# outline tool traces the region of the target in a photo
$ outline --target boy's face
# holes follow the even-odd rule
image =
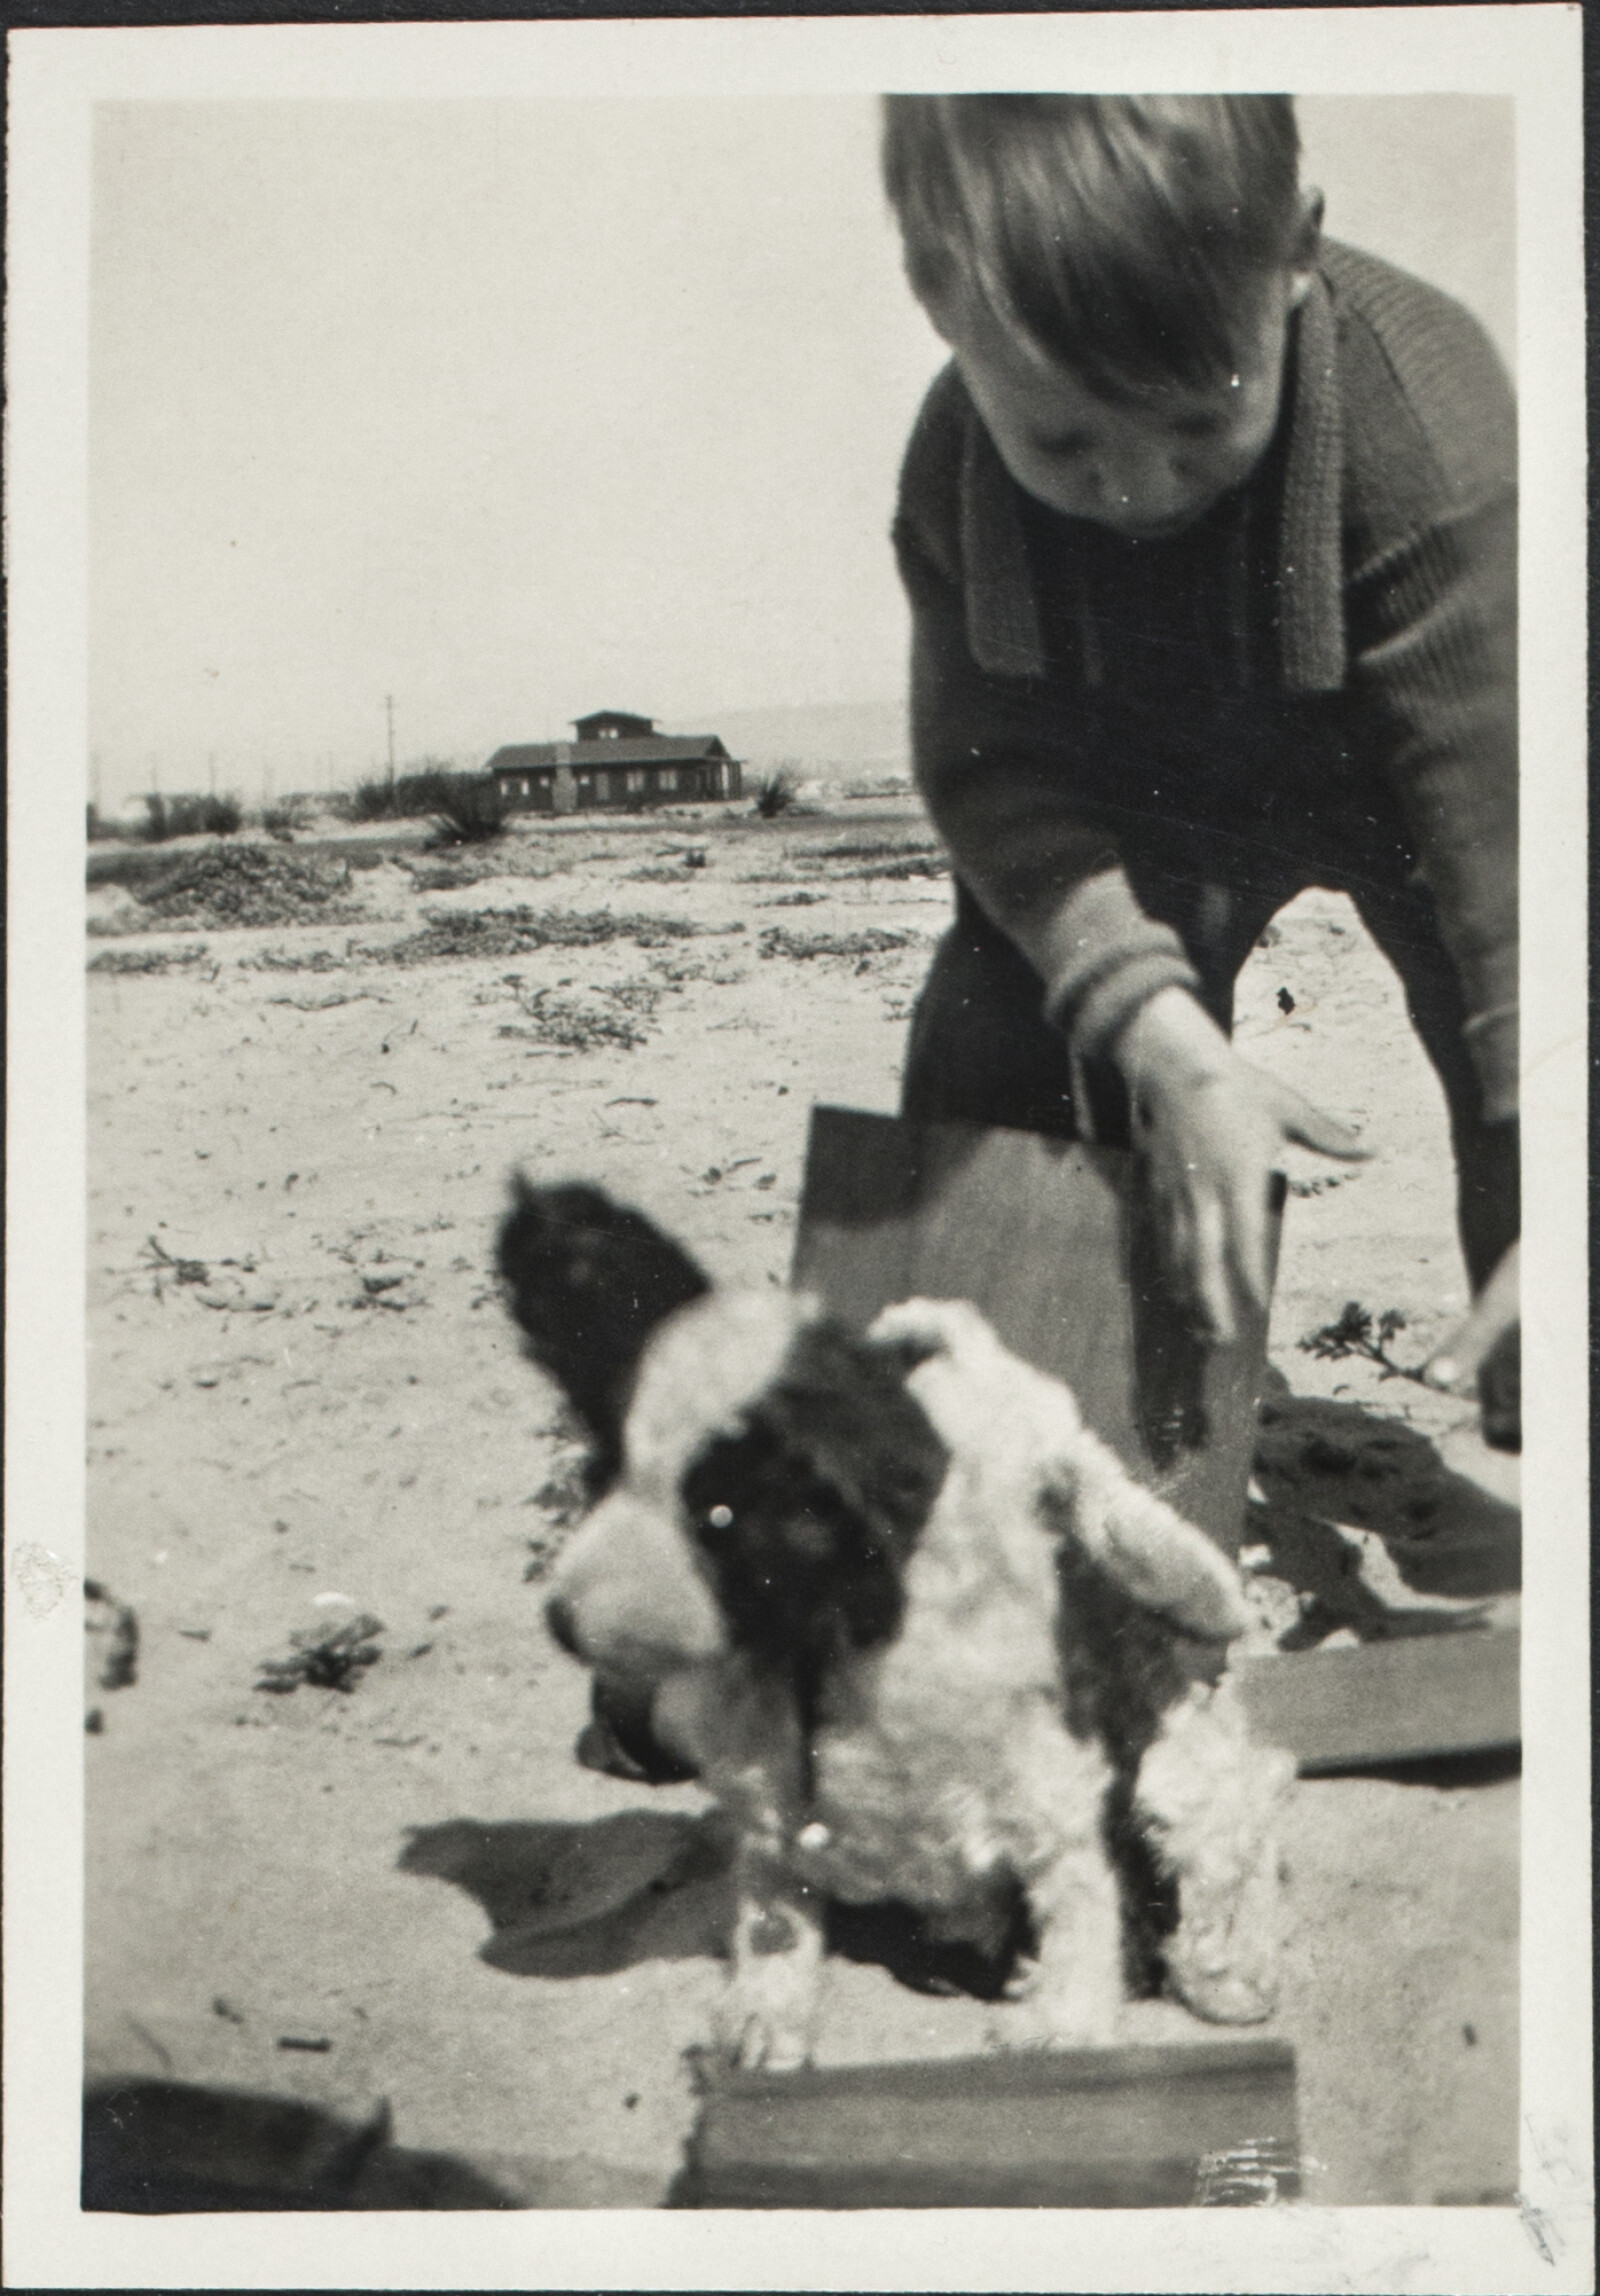
[[[1289,315],[1309,286],[1310,273],[1283,269],[1267,275],[1246,329],[1238,374],[1215,390],[1191,391],[1175,386],[1126,403],[1095,396],[1074,374],[1001,327],[974,296],[930,314],[951,347],[968,390],[1010,474],[1028,493],[1064,516],[1085,519],[1133,541],[1159,540],[1192,526],[1224,495],[1247,480],[1272,439],[1280,405]]]

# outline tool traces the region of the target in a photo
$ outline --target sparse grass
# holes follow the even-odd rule
[[[949,875],[949,863],[941,852],[916,852],[893,859],[869,862],[835,873],[845,878],[882,880],[943,879]]]
[[[890,773],[874,777],[857,778],[846,783],[841,794],[846,800],[860,800],[901,796],[908,794],[913,788],[913,778],[907,773]]]
[[[774,819],[794,810],[798,799],[798,784],[796,776],[786,768],[782,768],[761,778],[757,783],[753,799],[753,811],[763,819]]]
[[[210,1270],[207,1264],[197,1259],[171,1255],[155,1236],[151,1235],[147,1239],[141,1256],[152,1274],[154,1294],[158,1300],[163,1299],[166,1286],[202,1286],[210,1283]]]
[[[587,995],[572,995],[548,988],[519,995],[518,1002],[527,1025],[507,1024],[498,1029],[498,1036],[527,1040],[555,1050],[584,1051],[599,1049],[632,1050],[645,1043],[660,992],[647,982],[629,982],[598,989]]]
[[[89,961],[86,969],[91,972],[125,975],[160,975],[172,970],[185,970],[207,962],[208,950],[203,942],[175,950],[116,949],[104,951]]]
[[[269,948],[236,960],[241,969],[274,972],[302,972],[326,973],[343,968],[348,959],[332,951],[321,949],[303,951]]]
[[[553,857],[545,847],[508,835],[505,843],[464,850],[457,856],[438,860],[414,860],[395,856],[407,869],[418,893],[461,890],[500,875],[540,879],[563,872],[572,865],[566,857]]]
[[[809,858],[870,860],[888,858],[903,858],[915,855],[938,855],[941,850],[935,841],[923,838],[915,838],[846,840],[826,845],[806,847],[803,852]]]
[[[874,928],[853,932],[797,933],[782,927],[767,927],[760,934],[759,955],[764,958],[782,957],[799,961],[821,958],[865,958],[906,946],[914,938],[910,933]]]
[[[198,834],[229,836],[240,830],[244,811],[233,797],[213,795],[175,795],[168,797],[152,792],[143,798],[147,816],[142,833],[147,843],[162,843],[174,838]]]
[[[616,940],[629,940],[642,949],[660,948],[671,942],[716,930],[684,919],[635,913],[542,911],[521,907],[459,913],[427,911],[425,928],[396,943],[362,952],[380,962],[406,965],[453,957],[492,957],[518,955],[547,947],[575,948],[600,946]]]

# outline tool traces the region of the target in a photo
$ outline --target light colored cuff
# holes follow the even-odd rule
[[[1462,1031],[1476,1070],[1482,1094],[1484,1120],[1491,1123],[1516,1117],[1519,1105],[1519,1011],[1515,1001],[1497,1005],[1466,1020]]]

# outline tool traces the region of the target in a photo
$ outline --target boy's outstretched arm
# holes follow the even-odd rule
[[[1317,1110],[1295,1090],[1248,1065],[1187,990],[1169,986],[1146,1001],[1117,1035],[1112,1052],[1128,1086],[1135,1138],[1145,1157],[1175,1279],[1213,1341],[1226,1344],[1239,1334],[1240,1310],[1265,1312],[1270,1290],[1268,1247],[1270,1178],[1289,1140],[1343,1160],[1357,1160],[1368,1154],[1351,1127]]]

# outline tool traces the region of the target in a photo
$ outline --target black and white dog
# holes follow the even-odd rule
[[[719,1799],[738,1831],[738,1909],[722,2039],[745,2066],[803,2063],[815,2020],[827,1901],[909,1905],[931,1938],[1002,1951],[1023,1894],[1028,1937],[999,2036],[1014,2045],[1095,2044],[1113,2037],[1124,1992],[1124,1917],[1157,1907],[1167,1987],[1205,2019],[1252,2023],[1273,2008],[1277,1878],[1274,1818],[1293,1765],[1251,1739],[1222,1663],[1249,1618],[1236,1569],[1207,1538],[1136,1481],[1083,1423],[1070,1391],[1012,1355],[971,1305],[913,1300],[885,1311],[863,1338],[802,1296],[714,1291],[686,1253],[644,1218],[587,1186],[532,1188],[520,1179],[500,1237],[500,1267],[531,1356],[563,1389],[591,1437],[591,1511],[558,1563],[546,1609],[553,1634],[595,1673],[597,1703],[646,1763],[662,1747]]]

